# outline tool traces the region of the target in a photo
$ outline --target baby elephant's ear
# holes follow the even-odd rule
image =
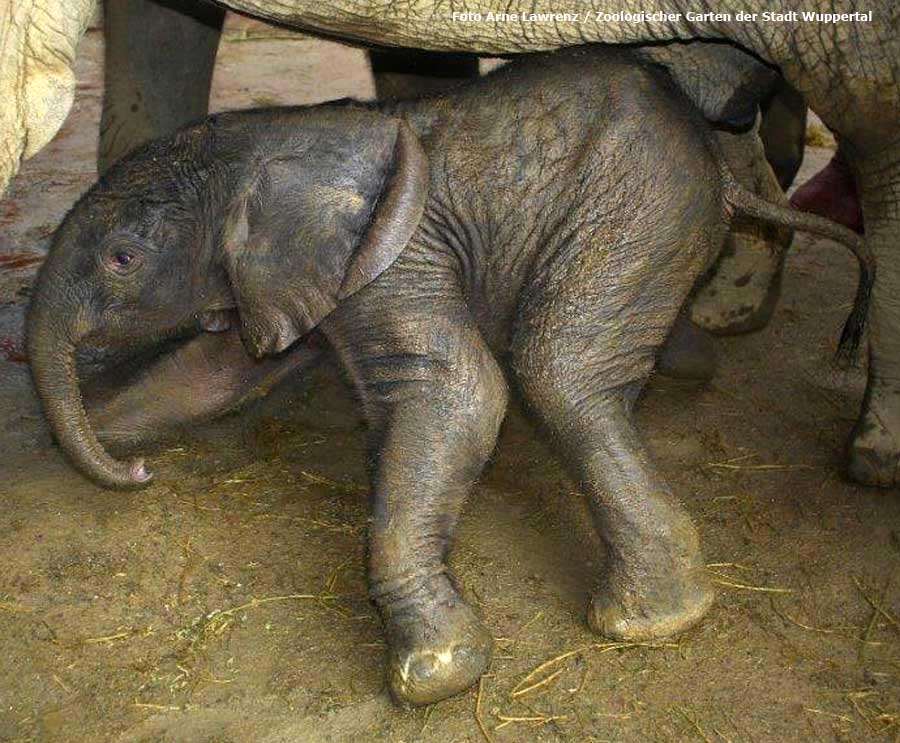
[[[239,198],[225,219],[224,240],[225,263],[239,312],[243,340],[249,351],[257,356],[281,352],[319,323],[339,302],[375,279],[397,259],[420,222],[427,192],[428,176],[427,159],[415,135],[404,122],[369,111],[335,109],[312,121],[306,140],[293,139],[260,166],[249,192]]]

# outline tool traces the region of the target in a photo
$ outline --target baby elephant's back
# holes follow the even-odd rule
[[[607,48],[573,54],[566,62],[577,66],[581,56],[585,61],[579,87],[591,89],[588,100],[590,113],[585,140],[590,143],[591,156],[586,169],[599,169],[592,177],[598,182],[601,193],[610,195],[610,207],[628,209],[631,238],[637,239],[650,228],[670,232],[673,241],[683,246],[688,232],[706,248],[716,252],[720,245],[720,233],[726,228],[719,157],[711,128],[690,101],[678,90],[665,71],[637,60],[628,51]]]
[[[665,71],[637,59],[626,50],[606,47],[593,47],[574,50],[551,59],[558,80],[569,79],[570,99],[579,102],[572,115],[582,120],[580,136],[569,142],[569,146],[583,157],[582,164],[600,184],[614,191],[619,188],[638,203],[660,206],[668,198],[689,209],[695,197],[705,204],[711,194],[719,201],[721,187],[717,159],[710,147],[710,127],[689,100],[677,89]]]
[[[586,47],[514,61],[457,97],[440,135],[443,141],[431,143],[443,161],[439,186],[458,184],[482,213],[496,220],[495,236],[503,237],[519,251],[528,248],[514,235],[504,235],[505,227],[521,222],[514,215],[529,214],[528,234],[543,242],[536,250],[552,249],[553,230],[563,222],[576,222],[588,229],[594,227],[625,242],[636,241],[653,229],[673,250],[689,236],[699,250],[717,250],[724,219],[718,164],[708,142],[711,135],[705,121],[662,71],[638,61],[626,51],[605,47]]]

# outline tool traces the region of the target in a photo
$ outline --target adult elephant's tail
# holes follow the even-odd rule
[[[853,307],[844,326],[839,343],[838,356],[851,360],[856,357],[865,327],[870,299],[876,271],[876,261],[865,240],[860,235],[844,226],[820,216],[771,203],[744,188],[737,181],[720,157],[720,168],[725,206],[729,218],[743,216],[796,230],[800,230],[841,243],[851,250],[859,264],[859,279]]]

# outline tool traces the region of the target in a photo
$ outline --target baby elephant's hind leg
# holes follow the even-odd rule
[[[606,374],[598,369],[597,359],[606,356],[602,339],[605,334],[584,320],[590,315],[572,310],[564,321],[557,317],[544,325],[555,329],[550,338],[544,333],[520,333],[514,352],[514,366],[526,403],[550,436],[560,455],[589,498],[596,527],[607,548],[607,564],[599,592],[593,597],[588,616],[590,626],[597,632],[616,639],[635,641],[671,636],[692,625],[706,613],[713,599],[700,548],[698,534],[689,516],[651,462],[633,424],[631,407],[643,379],[611,387]],[[640,369],[650,366],[652,359],[635,364]]]

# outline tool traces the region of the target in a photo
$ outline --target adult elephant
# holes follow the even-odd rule
[[[669,0],[643,15],[641,3],[594,0],[589,4],[572,0],[471,0],[457,6],[429,0],[396,0],[389,4],[367,0],[228,0],[227,7],[284,25],[367,44],[504,55],[557,48],[591,42],[622,43],[660,42],[670,40],[714,39],[732,41],[778,69],[831,130],[837,133],[858,187],[868,242],[881,263],[872,303],[868,386],[864,406],[850,445],[850,473],[861,482],[888,487],[897,483],[900,461],[900,263],[890,254],[900,233],[900,40],[900,7],[892,0],[813,0],[804,4],[803,12],[826,14],[816,22],[762,20],[762,2],[722,2],[714,13],[699,13],[691,0]],[[0,14],[0,94],[17,102],[2,111],[0,185],[4,185],[22,158],[38,150],[61,122],[71,102],[73,83],[71,65],[77,41],[91,11],[92,0],[28,0],[7,4]],[[736,14],[757,11],[759,21],[737,21]],[[488,14],[508,14],[500,22]],[[835,19],[840,12],[856,16]]]
[[[103,5],[106,36],[105,59],[106,76],[97,169],[102,172],[123,155],[143,142],[169,133],[183,125],[207,114],[212,75],[225,14],[224,8],[193,0],[116,0]],[[470,54],[439,53],[415,50],[372,50],[369,55],[379,100],[424,94],[479,74],[478,58]]]

